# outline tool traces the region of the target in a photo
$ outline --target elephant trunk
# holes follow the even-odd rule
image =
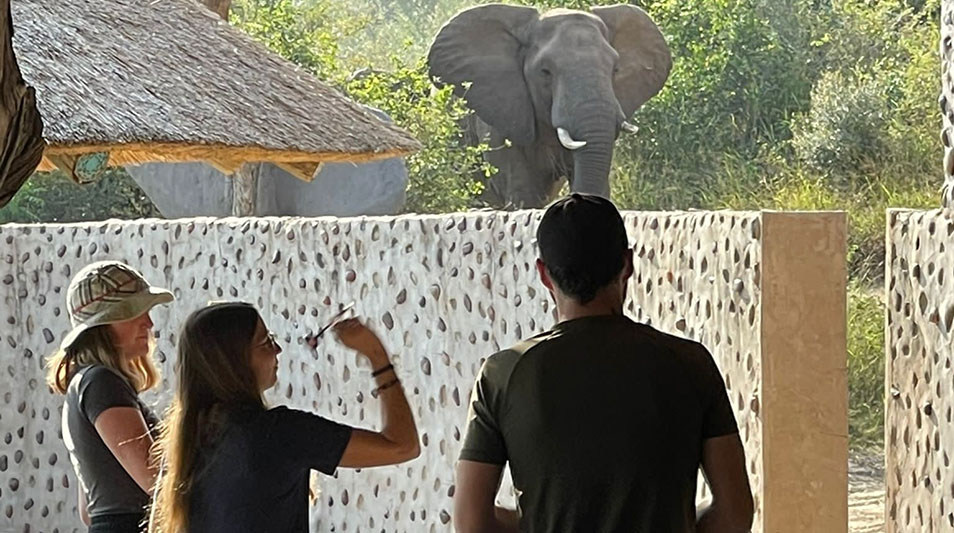
[[[592,193],[609,199],[609,176],[612,160],[614,144],[618,131],[618,123],[613,112],[595,112],[591,109],[582,111],[581,116],[586,118],[575,123],[570,131],[575,139],[586,144],[572,151],[573,163],[573,172],[570,184],[572,192]]]
[[[555,90],[551,119],[562,145],[569,150],[573,160],[573,170],[570,179],[570,191],[593,194],[609,198],[609,176],[612,160],[614,144],[622,125],[624,117],[609,81],[601,84],[600,80],[609,80],[608,74],[597,70],[588,70],[582,74],[557,85]]]
[[[609,175],[611,166],[613,147],[613,138],[611,137],[607,140],[597,140],[587,141],[587,146],[573,153],[573,178],[571,186],[571,191],[598,195],[606,198],[610,198],[609,181]]]

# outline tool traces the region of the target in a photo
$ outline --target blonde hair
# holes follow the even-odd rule
[[[144,354],[132,359],[122,357],[117,348],[107,325],[100,325],[83,332],[67,350],[60,349],[47,359],[47,383],[55,393],[65,394],[72,376],[78,368],[95,364],[108,367],[124,376],[138,393],[152,388],[159,382],[160,374],[152,358],[153,344],[150,340],[150,349]]]
[[[258,312],[249,304],[232,302],[212,305],[192,313],[186,321],[179,336],[176,392],[163,422],[161,434],[154,451],[164,468],[158,483],[158,493],[153,503],[155,520],[150,522],[149,532],[177,533],[188,531],[188,511],[199,450],[213,446],[222,424],[232,411],[244,408],[265,409],[265,404],[251,367],[251,344],[259,318]]]

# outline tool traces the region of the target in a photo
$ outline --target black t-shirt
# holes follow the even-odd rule
[[[668,335],[619,315],[568,320],[549,331],[489,357],[483,366],[472,395],[467,432],[459,459],[503,465],[509,461],[521,515],[522,532],[684,532],[694,530],[696,485],[703,440],[738,432],[723,380],[713,358],[701,344]]]
[[[213,445],[200,451],[190,499],[189,531],[211,533],[308,532],[308,483],[311,468],[330,475],[334,472],[350,439],[352,428],[328,420],[317,415],[284,407],[278,407],[268,410],[245,410],[233,413],[228,417]]]
[[[139,398],[134,388],[120,373],[101,365],[91,365],[77,370],[71,378],[67,390],[62,419],[63,437],[75,471],[88,499],[88,509],[90,517],[132,513],[144,513],[150,498],[125,470],[100,437],[94,425],[101,413],[113,407],[126,407],[139,408],[154,439],[157,420],[154,414]]]

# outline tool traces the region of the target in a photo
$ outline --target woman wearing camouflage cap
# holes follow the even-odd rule
[[[134,532],[140,530],[156,474],[150,455],[158,420],[154,414],[139,398],[138,394],[158,384],[159,376],[152,355],[152,322],[148,313],[155,305],[169,303],[175,298],[168,290],[152,287],[137,270],[121,262],[106,261],[90,264],[75,275],[67,290],[67,302],[72,328],[48,363],[48,383],[55,392],[66,395],[62,421],[63,437],[79,482],[79,512],[93,533]]]

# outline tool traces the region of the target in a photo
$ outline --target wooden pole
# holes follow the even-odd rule
[[[45,143],[43,137],[43,124],[37,108],[34,89],[25,84],[18,66],[13,47],[13,29],[10,0],[0,0],[0,73],[0,207],[5,206],[24,183],[33,173],[41,161]]]
[[[227,21],[231,2],[231,0],[202,0],[203,4],[208,8],[219,15],[223,20]]]
[[[232,183],[232,216],[254,216],[256,209],[256,199],[261,165],[257,163],[244,163],[231,175]],[[202,0],[203,4],[209,9],[218,14],[223,20],[227,21],[230,8],[231,0]]]
[[[256,212],[256,200],[258,185],[258,179],[261,167],[261,163],[244,163],[232,176],[232,215],[242,217],[255,216]]]

